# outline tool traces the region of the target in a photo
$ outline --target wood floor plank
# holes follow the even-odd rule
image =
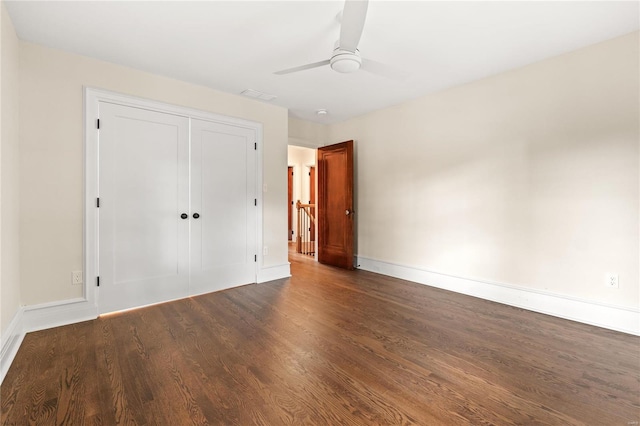
[[[254,284],[192,298],[101,317],[96,320],[27,334],[0,389],[1,424],[6,425],[83,425],[227,425],[336,424],[461,425],[465,424],[628,425],[640,421],[640,338],[363,271],[344,271],[318,264],[310,258],[292,253],[292,278],[258,285]]]

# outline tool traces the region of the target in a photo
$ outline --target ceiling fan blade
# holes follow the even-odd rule
[[[362,58],[362,64],[361,69],[368,72],[398,81],[402,81],[409,77],[409,73],[402,71],[382,63],[373,60]]]
[[[363,30],[368,7],[368,0],[345,0],[345,4],[343,12],[339,44],[339,48],[353,52],[357,49]]]
[[[304,65],[279,71],[278,71],[273,74],[279,75],[283,75],[297,72],[309,69],[320,67],[325,65],[329,65],[330,61],[331,60],[326,60],[318,62]]]

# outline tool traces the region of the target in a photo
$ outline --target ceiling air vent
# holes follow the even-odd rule
[[[277,98],[277,96],[269,94],[264,93],[256,90],[251,89],[247,89],[240,93],[243,95],[251,98],[258,99],[266,101],[271,101]]]

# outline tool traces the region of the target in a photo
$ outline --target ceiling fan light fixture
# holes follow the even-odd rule
[[[358,50],[355,52],[353,52],[341,49],[336,49],[333,55],[330,60],[330,65],[333,70],[342,73],[351,73],[356,71],[361,68],[362,61],[359,54]]]

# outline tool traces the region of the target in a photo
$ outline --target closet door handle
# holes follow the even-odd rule
[[[199,213],[194,213],[193,216],[194,219],[198,219],[200,217]]]
[[[184,213],[182,213],[180,217],[183,219],[187,219],[188,218],[188,214]]]

